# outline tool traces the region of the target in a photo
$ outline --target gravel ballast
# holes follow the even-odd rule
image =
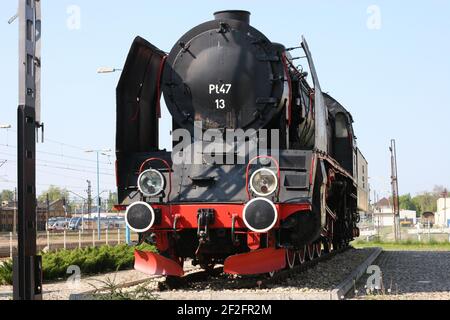
[[[449,275],[450,265],[450,251],[384,251],[373,264],[378,266],[382,273],[382,288],[373,292],[368,293],[366,289],[368,277],[364,275],[358,283],[358,290],[355,295],[352,291],[353,299],[370,300],[450,300],[450,279]]]
[[[93,285],[97,288],[102,288],[102,281],[109,279],[119,286],[126,285],[122,292],[132,292],[143,288],[157,299],[166,300],[324,300],[330,298],[330,291],[336,287],[373,253],[374,249],[350,249],[342,253],[338,254],[327,260],[320,262],[306,270],[295,272],[278,280],[271,279],[267,276],[253,277],[239,277],[222,274],[208,278],[209,280],[189,283],[181,289],[161,291],[164,286],[164,278],[158,277],[149,277],[133,270],[82,279],[77,288],[72,288],[65,282],[44,285],[44,299],[49,300],[87,299],[91,298],[89,292],[94,289]],[[6,293],[12,291],[12,287],[0,287],[0,299],[11,298]],[[128,288],[126,284],[140,282],[146,280],[145,284],[134,285]],[[244,282],[245,286],[241,287]]]
[[[145,288],[153,294],[157,299],[168,300],[326,300],[330,299],[330,291],[336,287],[373,253],[374,249],[350,249],[346,251],[303,271],[296,272],[281,280],[273,281],[266,277],[239,277],[222,274],[211,277],[206,281],[195,282],[189,283],[184,289],[160,291],[164,283],[164,279],[155,279],[146,284]],[[143,286],[135,286],[124,290],[130,292]],[[238,288],[244,283],[245,288]]]

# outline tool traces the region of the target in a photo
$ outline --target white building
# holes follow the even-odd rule
[[[361,214],[366,214],[370,211],[369,208],[369,196],[370,190],[368,180],[369,180],[368,173],[368,163],[358,148],[357,150],[357,158],[356,156],[357,166],[356,164],[357,169],[358,195],[358,209]]]
[[[373,212],[374,225],[378,227],[390,227],[394,225],[394,219],[393,210],[388,199],[384,198],[379,201],[375,206],[374,214]],[[417,223],[417,212],[412,210],[400,210],[400,222],[408,221],[414,225]]]
[[[450,226],[450,198],[439,198],[437,202],[437,211],[435,215],[435,224],[438,226],[443,227]]]

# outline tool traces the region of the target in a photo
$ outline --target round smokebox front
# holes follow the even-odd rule
[[[280,61],[275,48],[266,37],[247,23],[248,15],[243,15],[242,19],[237,20],[235,11],[216,14],[216,20],[205,23],[195,28],[182,37],[171,51],[166,63],[163,79],[163,87],[165,99],[169,110],[180,127],[185,128],[192,128],[195,122],[201,122],[204,130],[211,129],[235,129],[262,128],[281,111],[280,102],[283,94],[284,82],[275,79],[284,79],[284,72],[283,65]]]

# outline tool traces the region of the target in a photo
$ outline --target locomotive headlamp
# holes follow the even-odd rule
[[[264,169],[257,170],[252,176],[250,180],[250,187],[253,192],[257,195],[263,197],[268,196],[272,194],[277,190],[278,186],[278,179],[275,173],[271,170],[263,168]]]
[[[148,203],[142,202],[136,202],[129,206],[127,209],[125,217],[126,224],[128,228],[135,232],[140,233],[144,233],[150,230],[153,226],[155,222],[155,214],[154,210]]]
[[[165,186],[165,182],[164,177],[159,171],[152,169],[142,172],[138,179],[138,186],[139,190],[144,196],[149,197],[154,197],[160,194],[164,190]]]
[[[248,202],[245,207],[243,211],[243,219],[246,226],[252,231],[258,233],[265,233],[271,230],[276,224],[278,220],[278,212],[276,207],[273,202],[265,198],[257,198]]]

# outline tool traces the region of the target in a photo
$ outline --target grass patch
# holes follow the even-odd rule
[[[433,240],[429,241],[422,241],[422,242],[411,240],[407,240],[395,242],[390,241],[382,241],[378,240],[369,242],[360,240],[357,240],[352,243],[353,247],[357,248],[380,247],[384,250],[417,251],[443,251],[450,250],[450,242],[441,242]]]
[[[104,246],[93,248],[88,248],[72,250],[63,250],[52,252],[42,254],[43,280],[46,281],[62,280],[71,275],[66,272],[70,266],[79,266],[83,275],[92,275],[110,272],[133,269],[134,260],[134,249],[156,252],[155,247],[145,244],[136,248],[126,245],[121,245],[113,247],[109,246]],[[0,285],[12,285],[13,271],[12,261],[7,261],[0,265]]]
[[[146,288],[147,283],[145,283],[132,290],[126,290],[119,288],[114,279],[107,278],[105,281],[99,281],[102,285],[103,289],[99,289],[94,286],[96,290],[92,296],[93,300],[111,301],[118,300],[126,301],[147,300],[157,300],[157,298],[151,291]]]

